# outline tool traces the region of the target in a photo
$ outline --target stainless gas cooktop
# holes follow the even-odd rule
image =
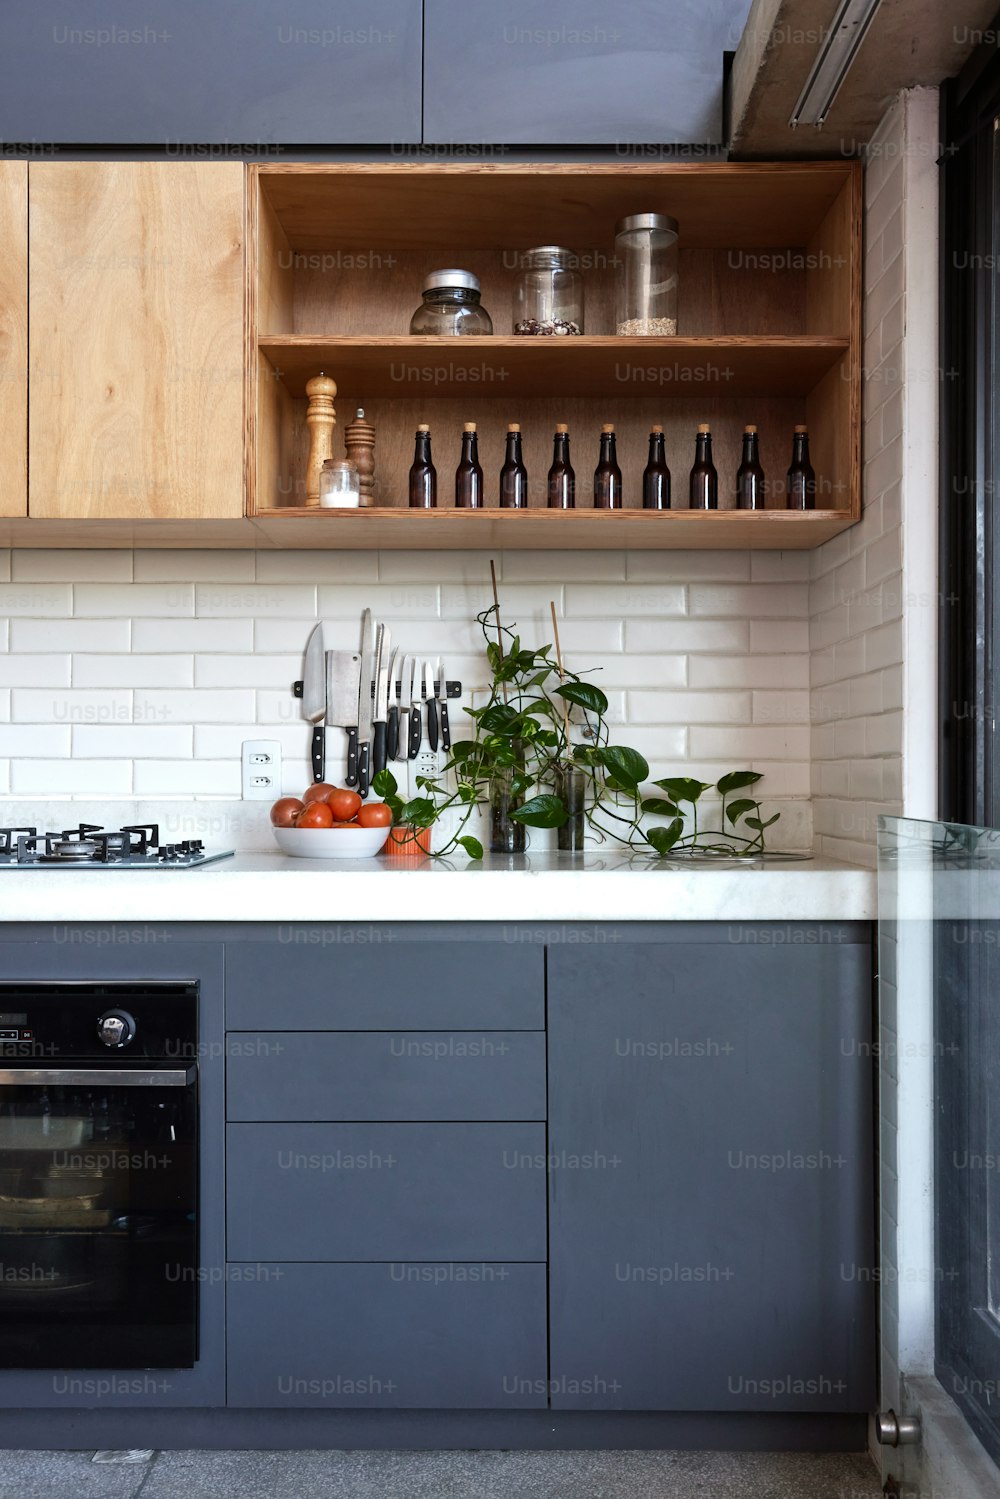
[[[112,831],[97,825],[81,823],[77,828],[51,832],[39,831],[34,826],[0,828],[0,870],[55,869],[190,869],[233,856],[233,850],[206,852],[201,840],[185,840],[161,844],[158,824],[126,825]]]

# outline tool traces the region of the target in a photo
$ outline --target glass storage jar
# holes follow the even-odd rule
[[[518,271],[513,292],[513,332],[517,335],[581,335],[584,330],[584,297],[583,278],[578,266],[579,258],[572,251],[558,246],[541,246],[525,252],[518,257]]]
[[[360,504],[360,483],[358,468],[348,460],[327,459],[323,463],[319,477],[319,505],[323,508],[358,508]]]
[[[616,224],[615,247],[617,261],[616,330],[618,336],[674,336],[677,332],[678,252],[678,223],[672,218],[659,212],[627,216]]]
[[[444,269],[430,272],[425,279],[422,303],[411,319],[409,331],[411,335],[433,335],[454,336],[491,335],[493,331],[492,319],[480,303],[480,281],[473,273],[457,269]]]

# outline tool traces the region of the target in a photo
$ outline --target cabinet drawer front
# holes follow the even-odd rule
[[[229,1267],[228,1398],[230,1406],[274,1408],[534,1408],[546,1406],[546,1280],[544,1264],[473,1263],[465,1264],[261,1264],[242,1282],[238,1266]]]
[[[227,1024],[230,1029],[269,1029],[277,1022],[286,1030],[507,1029],[531,1030],[544,1028],[544,958],[541,944],[507,944],[501,941],[396,940],[390,931],[382,942],[375,928],[362,946],[338,939],[338,929],[291,929],[287,943],[280,938],[227,945]],[[332,940],[304,944],[290,938],[303,934]]]
[[[545,1045],[543,1032],[275,1032],[231,1033],[227,1039],[228,1118],[237,1121],[409,1121],[543,1120],[545,1116]]]
[[[232,1124],[228,1126],[228,1256],[237,1261],[306,1260],[544,1260],[546,1256],[545,1129],[541,1124]]]

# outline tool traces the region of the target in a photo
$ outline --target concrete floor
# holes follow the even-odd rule
[[[156,1452],[114,1453],[21,1451],[0,1453],[0,1499],[220,1499],[879,1499],[882,1490],[871,1460],[861,1455],[679,1452],[523,1452],[519,1451],[391,1452]]]

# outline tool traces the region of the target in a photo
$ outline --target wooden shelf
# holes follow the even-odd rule
[[[257,344],[277,378],[292,397],[304,397],[306,381],[322,369],[342,387],[368,398],[419,394],[428,398],[530,396],[551,396],[560,390],[577,397],[614,397],[622,401],[638,395],[689,398],[698,394],[779,396],[807,394],[842,358],[850,346],[846,338],[807,336],[720,336],[626,339],[612,336],[550,337],[463,337],[263,335]]]
[[[282,548],[312,546],[345,549],[477,550],[573,549],[646,550],[673,549],[807,549],[819,545],[852,524],[851,513],[843,511],[790,512],[785,510],[750,512],[724,510],[708,513],[681,509],[659,512],[637,510],[552,512],[544,509],[460,511],[446,508],[429,511],[390,508],[340,511],[291,507],[259,512],[253,523],[270,545]]]

